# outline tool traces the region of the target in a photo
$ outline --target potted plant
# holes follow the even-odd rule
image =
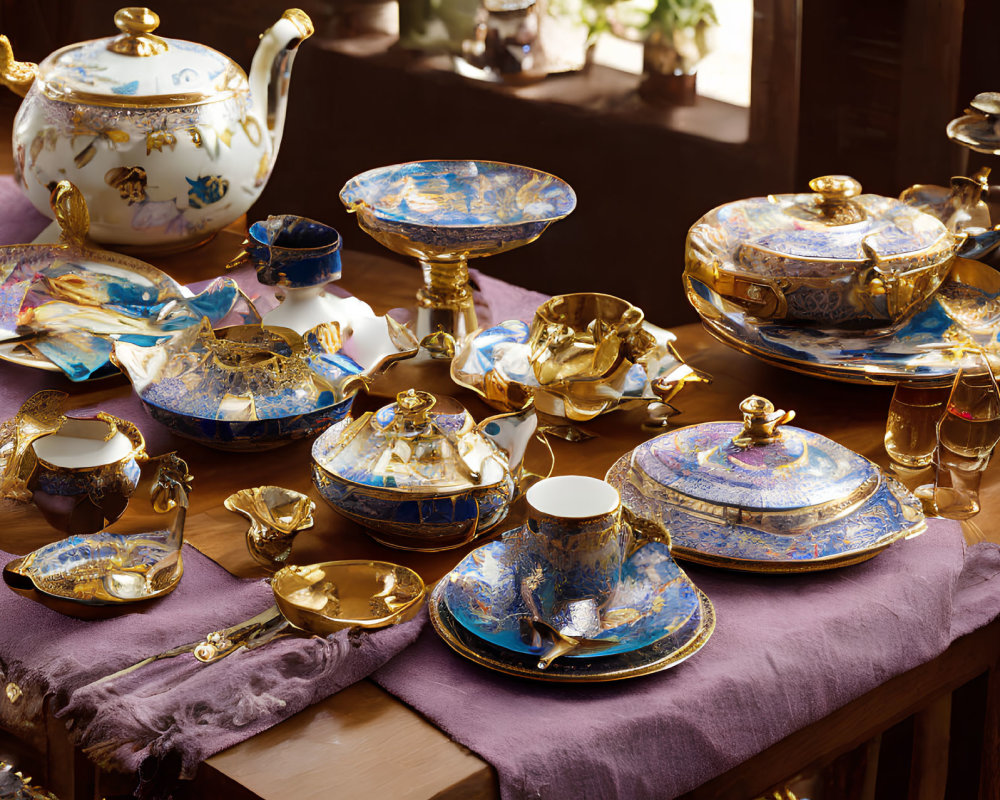
[[[718,22],[716,12],[711,0],[657,0],[645,27],[646,35],[643,56],[643,78],[639,88],[640,97],[652,103],[662,105],[693,104],[695,97],[697,65],[712,49],[711,35]]]

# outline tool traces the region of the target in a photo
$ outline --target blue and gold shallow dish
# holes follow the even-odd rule
[[[420,258],[487,255],[515,248],[533,241],[553,222],[570,214],[576,206],[576,195],[565,181],[539,170],[501,162],[468,160],[438,160],[403,163],[370,170],[350,179],[339,195],[347,210],[358,213],[360,226],[374,238],[395,252]]]
[[[0,249],[0,359],[36,368],[61,371],[74,382],[103,377],[116,372],[110,361],[113,339],[149,346],[177,331],[207,319],[216,325],[234,309],[242,293],[232,279],[217,279],[197,296],[191,296],[168,275],[141,260],[95,247],[86,239],[90,217],[82,197],[73,185],[64,181],[52,193],[52,208],[63,234],[60,243],[11,245]]]
[[[730,422],[705,423],[675,430],[646,442],[614,463],[605,479],[620,492],[623,506],[635,518],[670,537],[674,556],[703,564],[756,572],[805,572],[844,566],[867,560],[894,542],[924,532],[926,525],[920,502],[906,488],[867,459],[818,434],[783,424],[794,415],[776,411],[768,401],[753,396],[743,402],[744,423]]]
[[[685,629],[701,611],[698,590],[672,559],[668,543],[652,541],[640,546],[622,565],[621,579],[610,600],[601,613],[601,630],[588,638],[618,642],[600,651],[602,657],[632,652]],[[522,635],[522,622],[532,617],[522,584],[530,581],[530,570],[523,563],[523,528],[505,533],[501,540],[490,542],[471,553],[443,579],[445,604],[455,619],[477,637],[505,650],[539,657],[545,651]],[[566,619],[558,615],[551,622],[557,629],[564,630],[574,623],[565,611]],[[565,658],[588,658],[570,652]]]
[[[949,385],[963,358],[963,347],[983,345],[994,369],[1000,371],[1000,273],[979,262],[955,257],[950,274],[927,306],[896,328],[864,333],[825,330],[786,323],[771,323],[754,318],[703,283],[688,276],[686,283],[688,297],[710,334],[731,347],[774,365],[815,376],[848,382],[889,385],[902,381],[933,385]]]

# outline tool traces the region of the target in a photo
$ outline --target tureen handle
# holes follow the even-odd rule
[[[732,439],[733,444],[743,448],[770,443],[776,440],[781,434],[777,430],[778,426],[791,421],[796,416],[794,411],[775,410],[774,405],[767,399],[756,395],[752,395],[741,402],[740,409],[743,414],[743,430]]]
[[[24,97],[32,85],[37,75],[38,66],[31,62],[19,62],[14,59],[13,52],[8,37],[0,34],[0,83],[4,84],[19,96]]]

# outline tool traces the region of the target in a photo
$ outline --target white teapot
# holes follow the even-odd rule
[[[92,239],[110,245],[165,252],[194,247],[246,212],[265,186],[277,155],[285,118],[289,75],[298,44],[313,33],[313,23],[302,10],[290,9],[261,37],[248,77],[230,58],[204,45],[156,36],[159,17],[147,8],[122,8],[114,16],[120,35],[68,45],[52,53],[39,65],[14,61],[8,37],[0,36],[0,81],[25,98],[14,120],[13,143],[16,177],[35,206],[48,216],[51,186],[68,178],[84,193],[90,212]]]

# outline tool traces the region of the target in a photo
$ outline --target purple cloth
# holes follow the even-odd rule
[[[900,673],[936,657],[957,637],[1000,615],[1000,549],[984,543],[966,550],[958,523],[931,519],[926,534],[897,544],[867,563],[823,573],[797,576],[755,576],[691,567],[690,576],[715,604],[718,622],[714,635],[699,653],[675,668],[651,676],[603,685],[554,685],[502,676],[467,661],[453,652],[428,628],[414,646],[374,675],[375,681],[497,768],[502,798],[670,798],[695,788]]]
[[[180,759],[182,777],[190,777],[200,761],[277,723],[308,706],[367,676],[412,642],[422,629],[426,616],[380,631],[350,636],[346,630],[327,637],[279,639],[253,651],[239,651],[215,663],[203,666],[190,653],[155,662],[115,680],[94,684],[96,680],[146,658],[253,617],[274,603],[266,581],[238,579],[187,545],[183,551],[185,575],[173,593],[141,610],[97,622],[66,617],[11,591],[0,590],[0,683],[15,682],[25,694],[17,704],[0,703],[0,725],[16,731],[37,715],[46,696],[51,710],[66,721],[72,738],[102,767],[133,772],[148,756],[161,761],[171,755]],[[3,564],[10,554],[0,554]]]
[[[479,325],[494,325],[504,321],[518,319],[531,322],[539,305],[549,299],[547,295],[513,285],[485,274],[475,269],[470,269],[470,281],[476,289],[474,297]]]
[[[30,201],[22,192],[13,177],[9,175],[1,175],[0,180],[0,244],[16,244],[29,243],[45,229],[52,220],[38,212]]]

